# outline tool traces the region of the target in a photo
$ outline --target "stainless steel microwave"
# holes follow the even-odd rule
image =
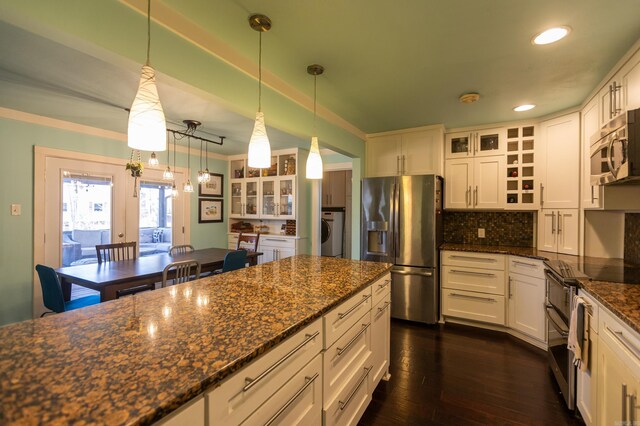
[[[595,134],[591,138],[590,165],[591,185],[602,185],[624,183],[631,183],[640,184],[640,109],[630,110],[607,123]]]

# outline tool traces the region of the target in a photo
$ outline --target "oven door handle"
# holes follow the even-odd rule
[[[552,317],[549,310],[553,310],[555,313],[555,308],[554,306],[550,304],[546,304],[545,309],[546,315],[549,321],[552,325],[555,330],[559,333],[561,337],[566,338],[567,338],[569,334],[568,330],[565,331]]]

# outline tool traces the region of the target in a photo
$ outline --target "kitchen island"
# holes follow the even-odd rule
[[[236,372],[310,325],[367,291],[371,292],[371,284],[386,277],[392,265],[387,264],[301,255],[93,306],[87,308],[10,325],[0,329],[0,424],[149,424],[162,418],[198,396],[219,386]],[[377,297],[364,295],[362,300],[370,304]]]

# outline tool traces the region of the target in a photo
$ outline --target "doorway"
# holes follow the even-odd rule
[[[352,258],[351,240],[352,236],[352,175],[351,164],[347,163],[327,164],[323,173],[321,203],[321,254],[325,256]]]

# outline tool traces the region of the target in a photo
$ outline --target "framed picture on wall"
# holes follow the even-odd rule
[[[210,199],[200,198],[199,201],[199,223],[214,223],[223,222],[223,199]]]
[[[223,180],[224,176],[221,174],[214,173],[210,173],[210,179],[208,182],[199,184],[199,196],[204,197],[223,197],[223,187],[224,189]]]

